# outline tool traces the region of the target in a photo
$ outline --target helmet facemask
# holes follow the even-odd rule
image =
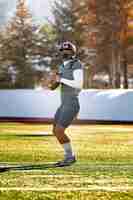
[[[76,56],[76,49],[75,45],[74,45],[70,42],[65,42],[63,43],[62,43],[59,50],[60,50],[61,54],[63,60],[67,60],[72,59]]]
[[[74,54],[75,53],[71,50],[65,50],[65,49],[61,51],[61,55],[63,60],[68,60],[73,58]]]

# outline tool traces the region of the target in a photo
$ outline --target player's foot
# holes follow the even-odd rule
[[[56,163],[56,165],[61,167],[65,166],[69,166],[76,162],[76,160],[75,156],[71,156],[71,157],[66,158],[63,160]]]

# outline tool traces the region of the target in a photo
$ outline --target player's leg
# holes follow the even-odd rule
[[[62,146],[64,150],[65,158],[72,158],[70,157],[74,156],[74,154],[72,150],[72,147],[70,139],[65,133],[65,129],[67,129],[58,124],[56,124],[53,130],[53,132],[56,137],[58,141]]]
[[[76,116],[79,110],[79,106],[70,106],[62,105],[57,111],[55,115],[55,122],[53,128],[53,132],[59,142],[63,147],[65,155],[65,162],[70,163],[75,162],[75,157],[74,152],[73,152],[71,143],[70,139],[65,133],[66,128],[71,124],[73,120]]]
[[[62,146],[64,150],[64,159],[61,161],[57,162],[57,165],[60,166],[66,166],[71,164],[75,162],[76,160],[74,153],[72,149],[71,142],[69,138],[65,133],[65,128],[61,126],[58,124],[56,124],[53,129],[54,134],[59,142]]]

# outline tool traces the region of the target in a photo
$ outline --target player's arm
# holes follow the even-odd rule
[[[81,69],[75,69],[73,72],[73,74],[74,80],[71,80],[63,78],[60,79],[60,83],[63,83],[69,86],[74,88],[81,89],[83,88],[83,70]]]

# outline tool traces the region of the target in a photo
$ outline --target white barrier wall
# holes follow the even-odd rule
[[[83,90],[80,94],[79,98],[81,107],[80,112],[77,119],[83,120],[87,120],[122,121],[133,121],[133,90]],[[15,117],[24,118],[53,118],[55,112],[57,108],[60,104],[60,92],[58,91],[40,90],[42,91],[32,90],[0,90],[0,118],[11,117],[11,118]]]

